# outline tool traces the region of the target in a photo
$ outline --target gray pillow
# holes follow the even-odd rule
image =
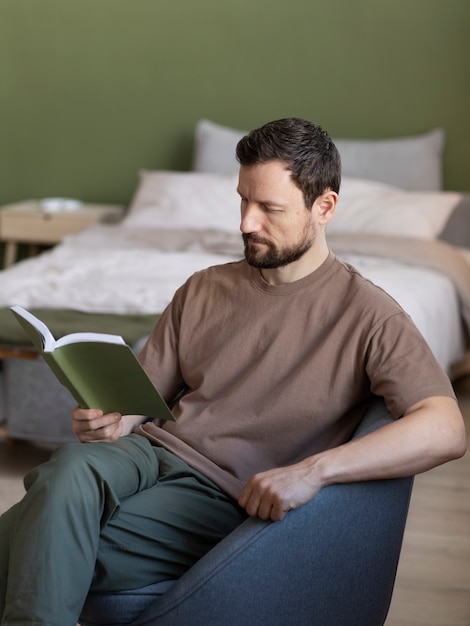
[[[376,140],[334,139],[342,158],[342,175],[390,184],[410,191],[438,191],[442,189],[442,153],[444,145],[444,130],[435,129],[423,134],[397,138]],[[246,131],[225,127],[208,120],[199,120],[196,128],[193,158],[193,170],[200,172],[209,172],[225,174],[232,174],[238,172],[238,164],[235,157],[236,144]]]

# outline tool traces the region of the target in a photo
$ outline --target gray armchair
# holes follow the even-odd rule
[[[299,509],[290,512],[283,521],[273,523],[250,518],[223,540],[178,580],[161,583],[144,588],[116,593],[90,593],[83,609],[80,624],[84,626],[105,626],[127,624],[134,626],[235,626],[248,625],[269,626],[380,626],[384,624],[391,600],[413,481],[412,477],[406,478],[335,485],[324,488],[313,500]],[[353,437],[358,437],[392,420],[381,399],[376,399]]]

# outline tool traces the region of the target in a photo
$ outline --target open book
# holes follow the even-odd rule
[[[130,347],[125,342],[121,336],[99,333],[73,333],[56,340],[46,325],[28,311],[18,305],[10,308],[40,354],[61,383],[67,387],[82,408],[100,408],[106,413],[115,411],[125,414],[136,414],[166,420],[174,420],[171,411],[156,389]]]

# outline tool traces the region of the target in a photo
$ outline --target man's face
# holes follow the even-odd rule
[[[271,161],[266,163],[250,166],[240,166],[238,192],[241,198],[241,229],[245,247],[245,258],[250,265],[263,269],[273,269],[287,265],[301,258],[312,246],[316,237],[316,230],[311,210],[306,208],[302,192],[291,179],[290,173],[282,161]]]

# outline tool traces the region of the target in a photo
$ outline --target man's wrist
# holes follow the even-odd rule
[[[144,422],[148,420],[147,416],[130,414],[122,416],[123,422],[123,436],[132,433],[135,428]]]

